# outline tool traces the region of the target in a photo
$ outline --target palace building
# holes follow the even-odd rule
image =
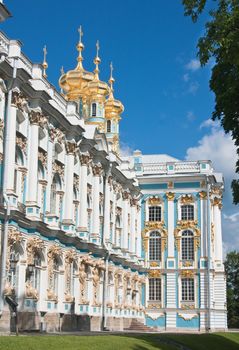
[[[43,64],[34,64],[22,52],[21,43],[0,32],[0,184],[1,188],[0,209],[1,240],[0,301],[0,332],[12,330],[17,322],[19,330],[58,331],[97,330],[119,330],[136,329],[168,331],[186,330],[190,331],[221,330],[227,328],[226,300],[226,288],[222,249],[221,215],[223,184],[222,175],[214,172],[211,161],[181,161],[164,154],[144,155],[139,151],[128,157],[120,156],[119,125],[124,108],[122,103],[114,97],[113,65],[111,65],[109,83],[101,81],[99,67],[101,62],[98,41],[96,47],[95,68],[93,72],[86,71],[83,64],[83,33],[80,27],[77,48],[77,63],[75,68],[67,72],[62,71],[59,81],[60,92],[46,79],[47,62],[45,48]],[[0,22],[11,15],[0,0]]]

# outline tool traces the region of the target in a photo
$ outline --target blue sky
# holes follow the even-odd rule
[[[26,0],[15,2],[4,0],[14,17],[1,25],[3,31],[12,39],[19,39],[23,44],[23,52],[34,62],[41,62],[43,57],[42,48],[46,43],[48,52],[47,60],[49,65],[48,78],[57,88],[61,65],[67,70],[75,67],[77,53],[75,47],[78,40],[77,28],[82,24],[84,33],[83,41],[85,46],[84,57],[84,67],[88,70],[94,70],[95,45],[97,38],[100,42],[100,55],[102,60],[100,78],[107,81],[109,77],[109,64],[112,60],[114,65],[115,89],[115,97],[121,100],[126,108],[121,121],[121,140],[124,150],[140,149],[143,153],[166,153],[180,159],[210,158],[216,162],[216,170],[226,172],[225,214],[224,221],[226,228],[236,222],[239,227],[236,215],[239,209],[232,205],[229,187],[231,179],[234,175],[235,150],[229,136],[224,136],[219,126],[208,121],[213,110],[214,96],[209,90],[208,84],[211,66],[200,69],[196,55],[196,46],[198,38],[203,34],[206,14],[195,25],[183,13],[183,7],[180,0],[104,0],[98,1],[94,0],[82,1],[69,0],[65,2],[44,0],[30,2]],[[226,247],[227,250],[234,238],[230,236]]]

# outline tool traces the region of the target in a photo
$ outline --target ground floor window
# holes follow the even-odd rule
[[[150,278],[149,281],[149,300],[152,301],[161,301],[161,279],[159,278]]]
[[[195,290],[194,283],[194,279],[192,278],[183,278],[182,281],[182,301],[189,302],[194,302],[195,297],[194,294]]]

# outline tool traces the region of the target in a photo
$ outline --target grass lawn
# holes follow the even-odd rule
[[[117,335],[74,336],[67,335],[63,336],[54,335],[50,336],[40,336],[36,335],[32,336],[29,335],[16,337],[14,336],[0,336],[0,350],[153,350],[157,349],[166,350],[174,350],[179,349],[178,345],[183,344],[187,349],[196,350],[209,350],[213,349],[218,350],[239,350],[239,333],[216,333],[214,334],[193,334],[195,335],[189,334],[166,334],[152,335],[148,334],[142,335],[137,334]]]

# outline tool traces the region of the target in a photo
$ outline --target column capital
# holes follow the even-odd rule
[[[175,193],[173,192],[166,192],[166,196],[168,200],[169,201],[173,201],[175,197]]]
[[[58,128],[54,128],[54,126],[51,126],[49,130],[49,133],[50,139],[53,143],[55,140],[60,144],[62,144],[64,142],[65,138],[65,136],[63,132]]]
[[[75,155],[74,154],[76,150],[76,143],[74,142],[67,141],[66,144],[66,150],[67,154],[71,155]]]
[[[201,191],[200,193],[199,191],[199,196],[201,200],[203,200],[207,199],[207,192],[205,191]]]
[[[83,165],[88,166],[91,160],[91,157],[89,153],[88,152],[86,153],[81,153],[80,155],[80,159],[81,165]]]
[[[12,96],[11,104],[15,107],[22,111],[26,110],[27,111],[29,110],[28,103],[26,96],[18,89],[17,89],[13,91]]]
[[[34,110],[32,109],[29,116],[29,120],[32,125],[37,125],[43,128],[47,125],[47,119],[42,113],[40,109],[36,109]]]
[[[101,163],[94,163],[96,164],[92,164],[92,171],[94,176],[99,176],[99,178],[102,174],[103,169]]]
[[[123,200],[128,200],[130,197],[130,192],[128,190],[124,190],[122,193],[122,196]]]

